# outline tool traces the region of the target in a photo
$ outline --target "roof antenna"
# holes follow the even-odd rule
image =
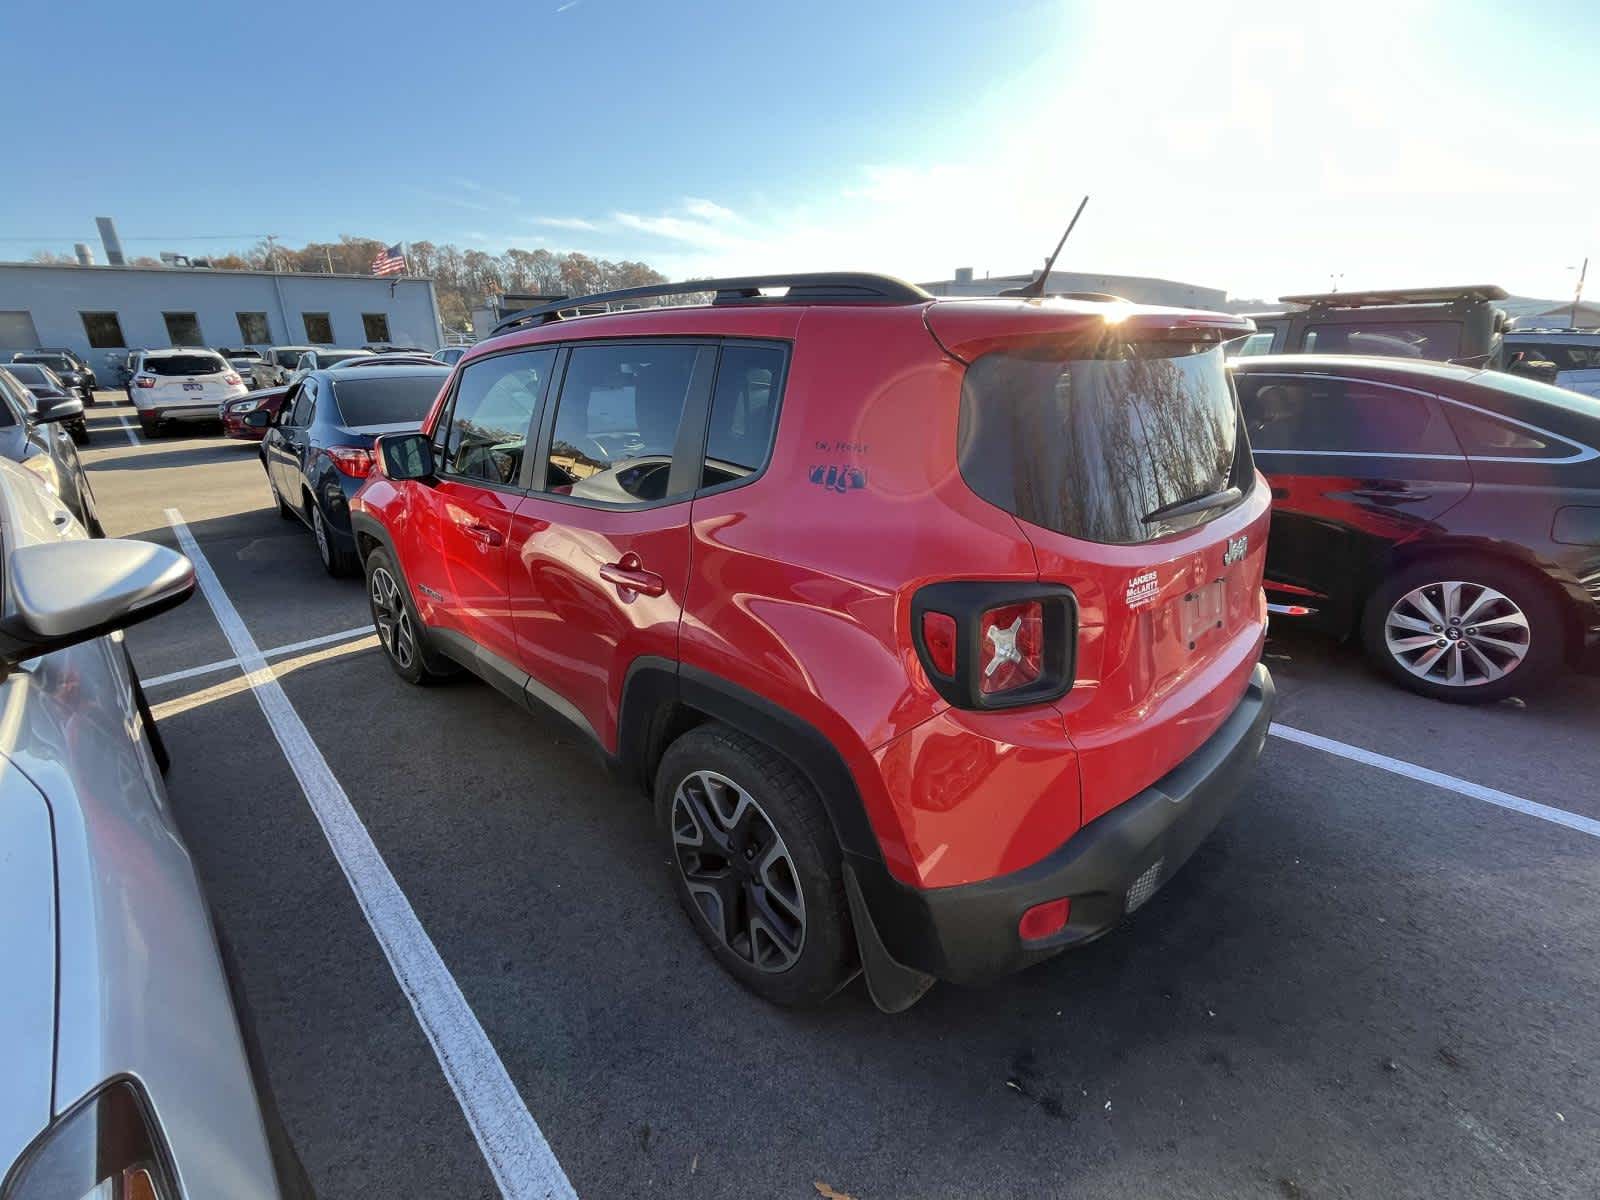
[[[1000,295],[1008,297],[1042,298],[1049,275],[1065,243],[1071,234],[1087,204],[1089,196],[1085,194],[1074,215],[1053,252],[1047,260],[1042,272],[1028,283],[1018,288],[1005,290]]]

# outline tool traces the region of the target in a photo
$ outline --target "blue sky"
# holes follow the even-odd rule
[[[1029,269],[1050,247],[1081,192],[1095,196],[1064,261],[1087,270],[1168,275],[1255,296],[1327,287],[1487,280],[1541,295],[1570,293],[1573,263],[1600,248],[1600,114],[1591,91],[1600,6],[1407,3],[1317,5],[1070,3],[649,3],[632,0],[526,0],[514,5],[188,5],[152,1],[32,6],[8,16],[9,41],[81,47],[95,67],[67,71],[62,54],[7,56],[12,94],[42,97],[20,126],[34,169],[0,197],[0,256],[16,258],[94,238],[93,216],[113,214],[132,253],[220,251],[270,231],[292,245],[352,233],[396,240],[432,239],[495,251],[516,245],[644,259],[674,275],[773,269],[874,268],[918,278],[946,277],[957,264],[1000,273]]]

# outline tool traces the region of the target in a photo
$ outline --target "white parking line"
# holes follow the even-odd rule
[[[503,1197],[533,1200],[576,1200],[576,1194],[485,1033],[301,718],[293,707],[177,509],[168,508],[165,514],[184,553],[194,562],[200,588],[247,676],[251,687],[395,975],[429,1041]]]
[[[124,416],[118,413],[117,418],[128,438],[130,444],[137,446],[141,444],[139,437],[132,426]]]
[[[373,632],[373,626],[366,625],[260,651],[263,658],[272,659],[292,653],[335,643]],[[241,659],[229,658],[141,680],[144,687],[148,688],[221,671],[241,668]]]
[[[1600,821],[1522,798],[1502,791],[1306,731],[1274,723],[1269,727],[1272,735],[1497,806],[1532,816],[1600,839]]]

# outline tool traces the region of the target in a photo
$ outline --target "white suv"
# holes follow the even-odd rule
[[[169,348],[139,352],[133,366],[135,370],[128,389],[146,437],[156,437],[166,423],[218,422],[220,406],[246,393],[248,389],[235,368],[213,351],[202,349]]]

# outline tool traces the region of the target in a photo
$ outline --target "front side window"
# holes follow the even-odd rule
[[[123,348],[126,344],[120,326],[118,314],[114,312],[82,312],[80,315],[88,342],[92,348],[101,349]]]
[[[304,381],[301,386],[292,411],[289,423],[296,427],[303,427],[309,425],[315,401],[315,385],[309,381]]]
[[[1367,382],[1296,375],[1240,375],[1236,381],[1252,447],[1259,453],[1294,452],[1459,456],[1461,451],[1436,401],[1419,393]]]
[[[247,345],[260,344],[270,341],[270,333],[266,314],[258,312],[238,312],[236,315],[241,341]]]
[[[571,351],[556,412],[545,478],[547,491],[597,503],[624,505],[666,500],[677,436],[700,348],[690,345],[663,343],[650,345],[582,346]]]
[[[318,313],[307,312],[302,314],[305,336],[309,342],[321,345],[331,345],[334,341],[330,316],[327,312]]]
[[[543,349],[497,356],[477,362],[462,372],[444,439],[443,470],[449,474],[503,486],[518,486],[531,426],[555,356],[555,350]]]
[[[390,341],[389,323],[387,315],[382,313],[363,313],[362,317],[365,340],[370,343],[386,343]]]
[[[709,488],[738,479],[760,470],[765,463],[771,445],[778,400],[781,393],[784,356],[776,347],[728,345],[724,348],[718,367],[708,429],[701,487]]]
[[[1224,492],[1235,475],[1238,416],[1219,345],[1109,342],[1068,358],[1054,352],[988,354],[974,361],[963,382],[958,451],[961,475],[979,496],[1026,521],[1074,537],[1109,544],[1134,544],[1194,526],[1226,510],[1222,506],[1168,519],[1159,514],[1186,502]]]
[[[1308,330],[1304,335],[1303,348],[1306,352],[1418,358],[1446,362],[1460,354],[1461,332],[1460,325],[1449,322],[1406,321],[1376,321],[1363,324],[1322,325]]]
[[[198,347],[205,344],[196,314],[192,312],[164,312],[163,316],[171,346]]]

